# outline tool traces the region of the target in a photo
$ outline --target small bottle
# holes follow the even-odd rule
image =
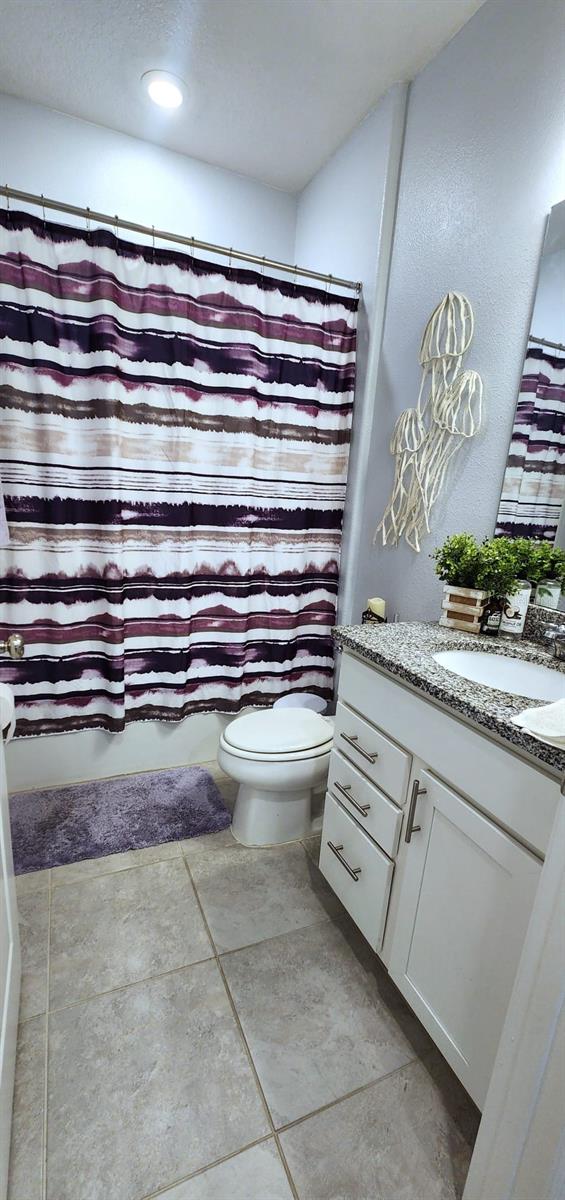
[[[506,639],[521,638],[523,634],[527,611],[531,596],[532,587],[528,580],[517,580],[520,586],[510,597],[503,600],[503,608],[500,629],[501,636]]]
[[[480,628],[480,634],[494,637],[498,636],[502,617],[503,603],[501,597],[491,596],[486,602],[483,611]]]

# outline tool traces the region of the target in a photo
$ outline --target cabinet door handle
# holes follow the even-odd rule
[[[427,789],[420,787],[418,779],[415,779],[412,786],[411,796],[409,805],[405,836],[405,842],[410,843],[413,833],[421,830],[421,826],[414,824],[415,813],[418,797],[427,793]]]
[[[342,732],[340,735],[342,739],[359,753],[364,759],[372,764],[376,762],[378,756],[377,752],[371,754],[362,747],[359,743],[358,735],[354,734],[350,735]]]
[[[371,804],[361,804],[351,795],[351,785],[343,785],[336,781],[335,781],[333,787],[346,799],[348,803],[352,805],[357,812],[364,817],[366,817],[371,808]]]
[[[356,868],[352,868],[341,853],[344,849],[343,844],[336,846],[330,841],[328,840],[327,844],[329,848],[353,880],[357,882],[362,869],[360,867]]]

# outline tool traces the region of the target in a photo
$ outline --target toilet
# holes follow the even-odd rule
[[[273,845],[303,838],[311,832],[310,806],[312,789],[321,787],[327,777],[333,732],[333,721],[307,708],[278,707],[243,715],[230,723],[221,736],[218,754],[218,762],[222,770],[239,784],[233,815],[232,832],[236,840],[247,846]]]

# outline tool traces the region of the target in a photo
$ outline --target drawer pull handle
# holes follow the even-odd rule
[[[421,826],[414,824],[415,813],[418,797],[426,794],[427,789],[420,787],[418,778],[413,781],[405,835],[405,842],[410,843],[413,833],[421,830]]]
[[[329,848],[349,874],[352,879],[357,882],[362,869],[360,867],[356,868],[351,867],[341,853],[343,850],[343,844],[336,846],[329,840],[327,844]]]
[[[354,749],[367,761],[373,764],[377,761],[378,756],[377,752],[371,754],[362,747],[359,743],[358,735],[352,734],[341,733],[341,738]]]
[[[337,791],[342,794],[349,804],[351,804],[356,811],[365,818],[370,810],[371,806],[370,804],[360,804],[351,794],[351,784],[343,785],[336,781],[335,780],[334,786]]]

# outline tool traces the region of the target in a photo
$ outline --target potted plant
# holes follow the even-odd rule
[[[535,590],[534,603],[554,609],[558,607],[560,596],[564,589],[565,577],[565,552],[547,541],[523,538],[518,538],[514,540],[519,574],[530,581]]]
[[[481,561],[479,569],[479,578],[487,589],[492,600],[491,607],[491,620],[484,622],[480,631],[496,635],[499,631],[505,636],[521,636],[531,595],[532,585],[524,574],[519,549],[516,545],[517,540],[504,537],[495,537],[484,541],[481,548]]]
[[[488,539],[479,544],[473,535],[466,533],[451,535],[432,555],[435,560],[435,572],[444,582],[444,594],[440,624],[476,633],[480,631],[485,604],[492,597],[500,597],[500,612],[503,599],[515,592],[518,586],[515,557],[513,553],[511,539],[504,538]]]
[[[488,593],[476,585],[480,548],[474,536],[468,533],[460,533],[448,537],[441,547],[436,548],[432,555],[435,560],[435,571],[444,584],[440,624],[475,632],[479,631],[484,605],[488,597]]]

